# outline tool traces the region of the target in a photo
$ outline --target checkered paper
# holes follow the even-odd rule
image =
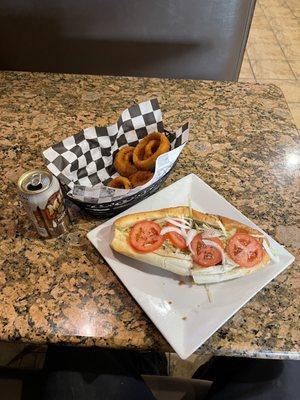
[[[157,99],[152,99],[139,104],[135,104],[124,111],[115,124],[105,127],[90,127],[54,145],[43,152],[44,161],[47,167],[59,180],[63,184],[69,188],[68,195],[77,200],[90,203],[100,203],[109,202],[125,196],[132,195],[149,186],[156,181],[171,169],[188,139],[189,128],[187,123],[174,133],[166,133],[171,143],[171,151],[160,156],[157,160],[153,178],[143,186],[129,190],[110,188],[106,186],[109,180],[118,176],[113,165],[114,157],[118,150],[127,145],[136,146],[138,142],[152,132],[165,132],[162,120],[162,114]]]

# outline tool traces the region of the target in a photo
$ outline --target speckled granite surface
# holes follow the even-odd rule
[[[0,77],[1,214],[0,271],[0,340],[21,341],[37,343],[58,342],[101,346],[169,349],[167,344],[86,238],[86,233],[100,222],[79,214],[70,232],[61,238],[43,241],[38,238],[19,202],[15,182],[24,170],[42,166],[41,150],[83,128],[93,125],[104,125],[114,122],[121,111],[135,101],[140,101],[157,96],[164,113],[165,126],[171,130],[187,120],[191,122],[191,139],[166,185],[192,172],[196,173],[246,215],[286,246],[296,257],[295,263],[262,291],[206,342],[199,351],[220,354],[283,358],[299,358],[299,325],[298,321],[299,299],[299,279],[298,281],[300,246],[299,211],[299,167],[296,150],[299,139],[284,98],[278,87],[253,84],[220,83],[168,80],[1,72]]]

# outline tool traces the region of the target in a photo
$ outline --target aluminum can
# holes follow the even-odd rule
[[[64,204],[63,196],[58,179],[47,171],[39,170],[33,170],[25,173],[18,179],[18,186],[21,200],[32,222],[36,228],[40,236],[47,238],[56,237],[66,232],[70,223],[70,219]]]

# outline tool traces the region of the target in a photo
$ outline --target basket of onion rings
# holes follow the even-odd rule
[[[188,122],[172,133],[168,131],[163,127],[162,116],[157,99],[152,99],[145,102],[134,105],[125,110],[115,124],[105,127],[94,127],[88,128],[54,145],[43,152],[44,161],[47,167],[59,180],[66,196],[86,212],[100,218],[107,218],[123,211],[156,192],[166,179],[174,167],[181,152],[188,139]]]
[[[158,151],[160,152],[155,154],[155,147],[153,142],[149,145],[153,146],[151,154],[148,147],[147,159],[144,153],[146,149],[146,144],[151,142],[151,140],[140,141],[141,146],[138,147],[138,160],[143,161],[148,160],[148,163],[142,163],[143,167],[148,169],[139,170],[141,164],[138,162],[138,168],[133,161],[133,155],[132,146],[127,146],[118,151],[114,159],[114,166],[119,176],[111,179],[107,182],[107,187],[118,189],[132,189],[142,187],[153,178],[154,173],[155,161],[159,155],[169,151],[170,145],[170,139],[174,138],[174,134],[165,130],[164,134],[160,133],[159,136],[164,135],[164,140],[165,146]],[[156,181],[149,186],[131,195],[107,202],[99,204],[78,201],[74,199],[71,200],[88,213],[98,218],[102,218],[111,217],[123,211],[158,191],[160,187],[165,181],[176,165],[177,159],[169,171]],[[155,135],[151,134],[147,137],[154,138],[159,138],[156,131]],[[166,146],[168,140],[168,150]],[[131,147],[130,152],[127,148]]]

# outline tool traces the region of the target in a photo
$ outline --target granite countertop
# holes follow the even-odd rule
[[[0,308],[0,340],[36,343],[68,343],[92,346],[124,347],[169,350],[168,345],[154,326],[86,238],[86,233],[98,225],[99,221],[78,213],[69,232],[58,239],[42,240],[38,237],[19,201],[16,183],[18,177],[26,170],[42,166],[41,150],[87,126],[113,124],[123,109],[135,102],[158,97],[163,111],[166,129],[174,129],[189,119],[191,124],[190,139],[166,185],[192,172],[198,175],[296,256],[296,261],[257,295],[206,342],[198,351],[229,355],[245,355],[253,357],[299,358],[299,281],[296,276],[299,271],[300,240],[299,217],[299,183],[299,137],[281,90],[275,86],[243,83],[206,82],[189,80],[166,80],[141,78],[105,77],[59,74],[0,72],[0,122],[1,179]]]

